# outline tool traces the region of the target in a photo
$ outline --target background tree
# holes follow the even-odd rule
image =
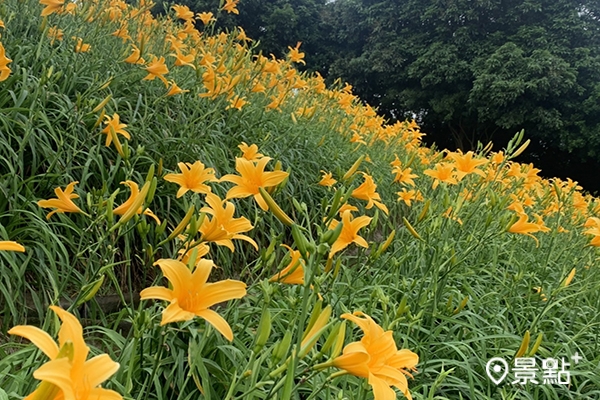
[[[342,77],[354,85],[357,94],[390,118],[416,117],[430,137],[442,146],[471,148],[479,141],[486,142],[491,139],[501,145],[518,130],[525,128],[527,135],[535,140],[531,155],[548,174],[564,176],[566,172],[591,185],[596,185],[595,172],[586,177],[585,173],[600,166],[600,17],[598,2],[587,0],[498,0],[410,0],[406,1],[336,0],[330,7],[343,11],[324,14],[339,40],[352,37],[354,48],[341,54],[332,64],[328,74]],[[557,156],[562,160],[558,168],[556,161]]]

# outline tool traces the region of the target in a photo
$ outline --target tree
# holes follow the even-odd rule
[[[408,0],[400,2],[393,0],[336,0],[330,7],[344,12],[326,14],[339,39],[344,37],[356,39],[353,51],[347,51],[332,64],[329,73],[343,78],[354,85],[356,93],[391,118],[418,117],[425,131],[444,145],[451,145],[449,131],[457,147],[468,148],[480,141],[494,140],[501,143],[522,128],[539,143],[535,151],[560,150],[583,159],[600,159],[600,7],[595,0]]]

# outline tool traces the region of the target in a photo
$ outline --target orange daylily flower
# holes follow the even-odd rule
[[[170,55],[176,58],[174,65],[177,66],[189,66],[193,68],[194,69],[196,69],[196,65],[192,64],[195,58],[194,54],[183,55],[178,48],[175,53],[171,53]]]
[[[140,296],[141,300],[154,299],[169,301],[170,305],[165,308],[162,314],[161,325],[176,322],[190,320],[197,316],[206,320],[229,341],[233,341],[233,332],[226,320],[210,308],[216,304],[233,299],[239,299],[246,295],[246,284],[240,281],[228,279],[223,281],[208,283],[207,281],[214,264],[212,260],[200,260],[193,272],[182,262],[170,259],[160,259],[154,264],[160,267],[164,275],[170,282],[172,289],[159,286],[150,287],[141,291]]]
[[[473,173],[477,174],[481,176],[485,176],[485,173],[481,170],[476,168],[479,166],[487,163],[489,161],[486,159],[473,159],[474,153],[471,151],[469,151],[465,154],[461,153],[463,152],[459,150],[457,152],[453,152],[449,153],[447,157],[453,160],[455,164],[454,165],[456,168],[456,177],[458,181],[462,180],[466,175]]]
[[[290,50],[289,57],[292,62],[306,64],[304,60],[303,59],[305,55],[305,53],[299,51],[299,48],[301,44],[301,42],[297,42],[297,44],[294,49],[290,46],[288,46],[289,52]]]
[[[130,134],[123,129],[128,126],[120,122],[120,116],[115,112],[112,117],[105,115],[105,121],[106,127],[100,132],[107,135],[105,146],[109,147],[113,140],[113,135],[115,136],[119,134],[130,140],[131,138]]]
[[[118,215],[124,215],[132,206],[140,192],[138,184],[132,181],[119,182],[129,187],[131,191],[130,197],[122,204],[113,210],[113,214]],[[143,214],[151,217],[160,225],[161,223],[157,216],[148,208],[143,210]],[[136,214],[142,214],[142,207],[141,205]]]
[[[242,157],[250,161],[256,161],[263,157],[264,157],[264,155],[258,152],[258,147],[256,144],[248,145],[244,142],[242,142],[238,147],[242,152]]]
[[[20,244],[14,241],[0,241],[0,251],[8,251],[25,252],[25,247]]]
[[[238,239],[247,241],[251,244],[258,250],[258,245],[252,238],[241,234],[254,228],[246,217],[234,218],[235,207],[233,203],[222,200],[216,195],[212,193],[207,193],[206,198],[209,207],[203,207],[200,211],[210,215],[213,217],[206,216],[199,230],[202,235],[202,241],[213,242],[218,245],[228,247],[232,252],[235,250],[232,239]]]
[[[196,193],[201,193],[206,194],[211,192],[211,187],[205,184],[205,182],[219,182],[218,178],[216,178],[214,168],[205,168],[204,164],[200,161],[197,161],[193,164],[180,162],[178,165],[182,173],[180,174],[167,174],[164,178],[166,181],[176,183],[180,185],[180,188],[177,193],[177,198],[182,197],[186,192],[191,190]]]
[[[8,64],[12,62],[12,60],[6,57],[6,54],[5,49],[2,44],[1,42],[0,45],[0,82],[1,82],[5,80],[10,76],[11,70],[8,66]]]
[[[62,41],[64,37],[64,33],[63,30],[57,27],[50,27],[48,30],[47,35],[51,40],[51,45],[52,43],[53,45],[56,40]]]
[[[89,353],[89,348],[83,340],[83,328],[75,316],[59,307],[51,305],[50,309],[61,319],[62,324],[58,334],[58,345],[48,333],[36,327],[21,325],[14,327],[7,333],[27,338],[51,359],[35,371],[32,376],[42,382],[34,392],[27,396],[28,399],[41,398],[51,400],[63,399],[94,400],[99,399],[122,400],[122,396],[115,391],[101,388],[100,384],[116,373],[120,365],[112,360],[107,354],[102,354],[86,360]]]
[[[415,367],[418,363],[419,359],[418,355],[407,349],[398,350],[391,331],[385,331],[369,316],[361,312],[356,312],[352,314],[346,313],[340,316],[357,324],[365,334],[361,341],[348,344],[344,347],[342,355],[332,360],[331,364],[336,367],[342,369],[355,376],[366,378],[373,389],[375,400],[394,400],[398,397],[391,386],[397,387],[409,400],[413,398],[409,391],[406,376],[412,377],[408,370],[416,371]]]
[[[210,22],[215,20],[212,12],[203,12],[201,13],[197,13],[197,18],[201,20],[204,25],[208,25]]]
[[[264,172],[265,165],[272,159],[269,157],[263,157],[255,163],[244,158],[237,157],[236,160],[236,169],[241,175],[228,174],[222,177],[220,181],[225,181],[234,183],[238,185],[230,189],[227,193],[226,199],[237,198],[243,198],[253,196],[258,204],[264,211],[268,211],[268,206],[260,194],[259,187],[267,188],[275,186],[281,183],[290,174],[282,171],[276,171]]]
[[[76,194],[73,194],[74,187],[79,181],[75,181],[68,184],[64,191],[59,187],[55,188],[56,199],[40,200],[37,203],[39,207],[46,208],[56,208],[48,214],[46,218],[49,219],[54,213],[58,213],[71,212],[78,213],[82,212],[80,208],[73,203],[72,200],[80,197]]]
[[[366,226],[371,222],[372,218],[365,216],[361,216],[353,219],[352,215],[350,210],[345,210],[342,214],[342,224],[343,222],[342,230],[338,238],[331,247],[329,257],[332,258],[334,254],[344,249],[352,243],[354,243],[368,249],[368,244],[364,238],[358,235],[358,231],[362,228]],[[335,220],[333,220],[329,228],[334,230],[339,222]]]
[[[185,264],[189,267],[190,265],[197,266],[204,256],[210,252],[210,246],[206,243],[200,243],[193,247],[189,247],[192,243],[188,241],[184,247],[178,251],[178,260]],[[184,235],[179,235],[178,238],[182,241],[186,241],[187,237]],[[193,260],[191,258],[195,252],[197,254]]]
[[[395,174],[394,181],[395,182],[412,186],[415,186],[414,178],[418,178],[418,175],[412,173],[412,168],[407,168],[403,170],[400,165],[393,167],[392,172]]]
[[[414,190],[408,190],[407,192],[406,188],[402,188],[402,191],[398,192],[397,193],[398,197],[398,201],[404,201],[406,205],[410,207],[412,203],[412,201],[420,201],[420,197],[422,200],[422,196],[419,196],[420,192],[413,189]]]
[[[243,106],[250,103],[246,101],[244,97],[241,97],[238,95],[228,101],[230,103],[226,108],[226,109],[230,109],[234,108],[240,110],[241,110]]]
[[[237,27],[237,28],[239,32],[237,36],[236,35],[236,40],[245,42],[249,42],[253,41],[246,35],[245,30],[241,27]]]
[[[435,179],[432,185],[432,189],[436,189],[440,182],[451,184],[457,184],[458,182],[455,176],[454,166],[450,164],[444,163],[439,163],[436,165],[436,169],[428,169],[422,172],[424,174],[430,176]]]
[[[536,242],[539,247],[539,240],[531,233],[542,232],[546,232],[550,229],[545,226],[542,220],[538,217],[538,223],[528,222],[528,217],[525,213],[520,213],[518,221],[513,224],[508,230],[508,232],[522,234],[532,237]]]
[[[81,38],[76,37],[72,37],[73,40],[77,40],[74,50],[76,53],[80,53],[87,52],[91,49],[91,45],[89,44],[83,43],[83,39]]]
[[[164,75],[168,73],[169,71],[165,63],[165,58],[161,56],[162,57],[158,58],[154,55],[152,60],[145,69],[149,74],[141,80],[153,80],[158,77],[167,87],[168,83]]]
[[[125,59],[123,61],[127,63],[134,64],[145,64],[145,60],[141,57],[141,53],[139,48],[136,46],[132,44],[132,54]]]
[[[332,177],[332,173],[321,170],[323,174],[322,179],[317,183],[322,186],[330,187],[336,183],[338,181],[333,178]]]
[[[380,195],[376,191],[377,186],[374,182],[371,176],[363,172],[365,180],[360,186],[353,190],[352,197],[362,200],[367,201],[366,209],[370,209],[374,205],[383,211],[387,216],[388,212],[388,208],[381,201]]]
[[[594,235],[590,243],[591,246],[600,247],[600,218],[594,217],[590,217],[585,221],[584,227],[591,228],[584,231],[583,233],[587,235]]]
[[[172,96],[183,93],[189,92],[189,90],[180,88],[174,81],[169,81],[170,87],[166,95],[167,97]]]
[[[304,285],[305,282],[304,277],[304,262],[301,258],[300,251],[294,250],[290,247],[284,244],[280,246],[282,246],[288,249],[290,253],[291,260],[289,264],[281,271],[274,276],[269,279],[269,282],[277,282],[289,284],[295,284]]]
[[[240,0],[226,0],[225,4],[223,6],[223,10],[227,11],[229,13],[239,14],[239,10],[236,8],[239,1]]]
[[[175,15],[176,17],[187,21],[190,20],[194,19],[194,13],[190,10],[188,6],[182,5],[173,5],[171,8],[175,11]]]
[[[42,17],[50,15],[59,12],[62,8],[64,4],[64,0],[40,0],[39,4],[47,6],[42,10],[41,15]]]

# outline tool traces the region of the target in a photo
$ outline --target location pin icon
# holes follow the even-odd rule
[[[486,372],[489,378],[497,385],[501,383],[506,377],[508,375],[509,369],[508,363],[503,359],[499,357],[494,357],[487,362],[486,367]],[[499,378],[496,378],[497,375],[500,375]]]

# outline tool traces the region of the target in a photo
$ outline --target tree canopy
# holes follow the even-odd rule
[[[358,49],[348,52],[333,63],[330,72],[343,77],[354,85],[358,94],[368,101],[379,105],[381,111],[391,117],[418,116],[427,131],[439,138],[451,131],[458,147],[471,147],[475,140],[503,139],[522,128],[546,145],[577,153],[582,157],[600,157],[600,22],[597,2],[564,0],[492,1],[487,0],[467,1],[412,0],[400,2],[394,1],[338,0],[332,6],[339,9],[349,3],[353,20],[330,20],[342,26],[335,31],[347,37],[359,38]],[[345,13],[332,13],[338,17]]]

